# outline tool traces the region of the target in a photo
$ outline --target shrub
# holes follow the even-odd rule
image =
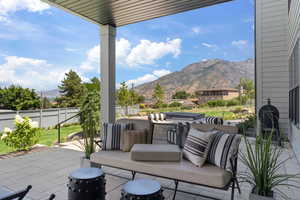
[[[38,141],[40,136],[40,130],[38,127],[38,123],[31,120],[30,118],[26,117],[22,118],[21,116],[17,115],[16,114],[15,121],[15,130],[10,130],[12,129],[6,128],[5,127],[4,132],[1,137],[1,138],[7,146],[9,146],[17,150],[29,150],[33,145],[37,144]]]
[[[177,102],[171,102],[173,103],[169,104],[169,107],[181,107],[183,105],[181,103]]]
[[[239,101],[235,99],[231,99],[233,100],[228,100],[226,105],[229,107],[231,106],[235,106],[239,105]]]
[[[194,108],[191,106],[182,106],[181,109],[186,110],[192,110]]]
[[[141,104],[139,105],[140,109],[145,109],[146,108],[145,104]]]
[[[250,115],[249,115],[245,121],[237,125],[237,128],[238,126],[240,132],[242,133],[248,129],[248,128],[252,128],[256,127],[256,115],[254,114]]]
[[[161,106],[161,108],[167,108],[168,106],[168,104],[164,103],[162,103]]]
[[[207,103],[209,107],[219,107],[226,106],[226,101],[224,100],[210,100],[212,101],[208,101]]]
[[[240,107],[237,107],[231,112],[236,113],[241,113],[243,111],[243,107],[239,106]]]

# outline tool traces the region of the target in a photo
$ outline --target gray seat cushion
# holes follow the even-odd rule
[[[153,175],[154,176],[159,176],[163,177],[192,183],[221,188],[229,184],[232,176],[231,172],[225,170],[221,168],[214,166],[210,164],[205,164],[200,168],[196,166],[190,162],[183,159],[181,162],[149,162],[135,161],[131,160],[129,152],[115,151],[102,151],[91,154],[91,161],[102,165],[114,167]]]
[[[137,161],[157,161],[162,162],[160,161],[173,162],[180,162],[182,157],[182,154],[180,149],[179,146],[170,144],[136,144],[132,147],[131,152],[131,159]]]

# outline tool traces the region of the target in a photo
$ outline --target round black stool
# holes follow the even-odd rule
[[[163,195],[163,191],[159,182],[153,180],[147,179],[138,179],[136,180],[130,181],[124,185],[122,191],[121,196],[121,200],[162,200],[164,199]]]
[[[105,176],[102,170],[98,168],[81,168],[76,170],[69,175],[68,194],[68,200],[105,200],[105,194],[106,196],[105,187],[106,182],[105,180]]]

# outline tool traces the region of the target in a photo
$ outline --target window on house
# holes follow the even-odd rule
[[[290,121],[298,127],[299,127],[299,117],[300,119],[299,112],[299,99],[299,81],[300,83],[299,77],[300,57],[299,45],[299,41],[298,41],[294,48],[293,52],[289,60],[289,76],[290,80],[289,103],[289,115]]]

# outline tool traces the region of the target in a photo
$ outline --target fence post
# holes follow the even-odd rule
[[[39,124],[39,128],[42,128],[42,120],[43,116],[42,109],[40,109],[40,115]]]
[[[58,110],[58,120],[57,120],[59,125],[60,121],[60,108],[58,108],[57,112]]]
[[[61,126],[62,125],[58,124],[58,144],[60,144],[61,140],[60,136],[61,130]]]
[[[65,108],[65,121],[67,118],[67,108]]]

